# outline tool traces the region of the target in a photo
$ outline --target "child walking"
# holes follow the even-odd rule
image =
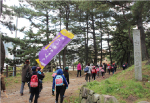
[[[54,70],[52,76],[53,78],[54,80],[54,78],[57,74],[58,69],[60,69],[60,67],[57,67],[55,72]],[[54,94],[53,87],[53,83],[52,85],[52,96],[56,96]]]
[[[55,85],[56,87],[56,102],[54,103],[58,103],[58,98],[60,93],[60,103],[63,103],[64,87],[66,86],[66,89],[68,89],[68,85],[66,81],[66,78],[64,77],[62,69],[58,69],[57,74],[53,79],[53,86],[52,87],[54,92],[55,90]]]
[[[102,68],[102,64],[100,69],[101,73],[103,79],[104,77],[104,71],[105,73],[104,68]]]
[[[93,66],[92,71],[92,75],[94,79],[94,81],[97,73],[95,66]]]
[[[38,69],[37,73],[40,75],[43,75],[44,77],[41,79],[39,79],[39,94],[43,88],[42,83],[43,78],[45,77],[44,73],[42,72],[41,71],[41,67],[37,67],[37,71]]]
[[[65,66],[65,70],[63,72],[69,86],[69,76],[68,69],[70,68],[66,67]],[[64,94],[65,94],[66,88],[66,84],[64,87]],[[63,95],[64,98],[66,96],[64,95]]]
[[[100,69],[99,71],[99,67],[100,66],[96,65],[97,77],[99,77],[99,73]]]
[[[111,68],[109,64],[108,63],[107,68],[110,76],[110,70]]]
[[[33,65],[32,70],[33,71],[29,78],[30,81],[31,93],[29,100],[29,103],[32,103],[33,98],[35,95],[34,103],[37,103],[39,95],[39,79],[43,79],[44,77],[44,76],[37,73],[37,68],[38,67],[34,66]],[[43,71],[42,69],[41,72]]]

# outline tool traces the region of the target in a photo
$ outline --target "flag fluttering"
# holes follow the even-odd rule
[[[60,31],[56,36],[49,44],[42,48],[40,52],[39,53],[39,59],[36,59],[37,62],[41,68],[42,69],[52,60],[54,56],[58,54],[73,38],[75,36],[70,32],[69,32],[65,29],[64,29]]]

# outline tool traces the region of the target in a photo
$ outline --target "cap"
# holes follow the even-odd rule
[[[70,68],[66,67],[65,66],[65,70],[68,70]]]
[[[35,66],[33,66],[32,69],[32,71],[36,71],[37,67]]]

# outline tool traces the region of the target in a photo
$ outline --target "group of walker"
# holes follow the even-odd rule
[[[29,99],[29,103],[32,103],[33,99],[34,96],[34,103],[37,103],[38,101],[39,95],[43,87],[42,85],[42,81],[45,76],[43,72],[43,71],[44,70],[39,67],[33,66],[32,69],[29,65],[30,63],[28,59],[27,61],[26,59],[25,64],[22,69],[22,82],[20,92],[21,96],[23,96],[23,92],[25,83],[27,83],[29,88],[29,93],[31,93]],[[52,75],[53,79],[52,90],[52,94],[54,97],[55,86],[56,88],[56,102],[54,103],[58,103],[58,98],[60,94],[60,103],[63,103],[63,99],[65,96],[64,97],[65,91],[67,88],[68,90],[69,78],[68,67],[65,67],[64,71],[59,67],[57,67],[55,72]]]
[[[25,64],[22,69],[22,82],[20,92],[21,96],[23,96],[23,91],[25,83],[27,83],[29,88],[29,93],[31,93],[29,99],[29,103],[32,103],[33,99],[34,95],[35,96],[34,101],[34,103],[37,103],[38,101],[39,95],[43,87],[42,85],[42,81],[45,76],[42,69],[39,67],[33,66],[32,69],[29,65],[30,63],[28,59],[27,61],[26,59]],[[54,90],[55,92],[55,86],[56,88],[56,99],[55,103],[58,103],[58,98],[60,94],[60,103],[63,103],[63,98],[66,96],[64,96],[66,89],[68,89],[69,80],[69,76],[68,69],[70,68],[66,67],[65,67],[63,72],[59,66],[58,68],[57,66],[56,71],[54,71],[52,75],[53,79],[52,88],[52,96],[55,96]],[[85,75],[85,80],[90,82],[90,78],[92,75],[92,79],[96,80],[95,79],[100,77],[100,75],[101,75],[103,79],[106,72],[106,71],[110,74],[111,71],[113,75],[115,71],[116,72],[117,67],[116,63],[111,64],[113,65],[103,63],[103,65],[93,65],[91,66],[89,62],[84,69]],[[77,66],[77,78],[80,72],[80,78],[81,76],[81,66],[80,62]],[[5,93],[5,84],[3,83],[4,81],[2,76],[1,81],[1,91],[2,89]],[[127,63],[124,63],[122,67],[124,71],[127,67],[128,66]],[[2,67],[1,70],[3,70]],[[1,72],[2,74],[2,71]]]
[[[42,81],[45,76],[43,72],[43,71],[44,70],[39,67],[34,66],[31,68],[29,64],[30,64],[29,60],[27,60],[26,59],[25,64],[22,69],[22,82],[20,92],[21,96],[25,95],[23,93],[25,83],[27,83],[29,88],[30,97],[29,98],[29,103],[32,103],[33,99],[34,95],[35,96],[34,101],[34,103],[37,103],[38,101],[39,95],[43,87],[42,85]]]
[[[84,70],[85,74],[85,79],[88,83],[88,79],[90,83],[90,79],[91,75],[93,80],[94,79],[95,81],[96,77],[96,75],[98,79],[101,74],[102,78],[104,78],[104,75],[105,71],[103,67],[102,66],[101,64],[100,68],[98,65],[94,66],[95,65],[91,66],[90,67],[90,63],[88,63]]]
[[[88,83],[88,79],[90,83],[90,79],[92,75],[92,79],[94,79],[95,81],[96,77],[99,78],[101,74],[102,78],[104,78],[105,73],[108,72],[110,74],[111,71],[113,75],[115,71],[116,72],[117,67],[116,63],[111,64],[113,65],[103,63],[103,65],[98,66],[100,65],[90,65],[90,63],[88,63],[84,69],[85,79]],[[77,68],[77,78],[80,72],[80,78],[81,76],[81,65],[82,64],[78,63]]]

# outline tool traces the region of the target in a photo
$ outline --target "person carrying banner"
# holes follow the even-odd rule
[[[37,73],[40,75],[43,75],[44,77],[41,79],[39,79],[39,94],[43,88],[42,81],[45,76],[44,73],[43,74],[43,69],[42,69],[39,67],[37,67],[37,71],[38,69]]]
[[[64,77],[62,69],[58,69],[57,74],[53,79],[53,86],[52,87],[54,92],[55,90],[55,85],[56,87],[56,102],[54,103],[58,103],[58,98],[60,94],[60,103],[63,103],[64,87],[65,85],[67,90],[68,88],[68,83],[66,82],[66,78]]]
[[[30,94],[30,89],[29,78],[26,77],[29,76],[31,74],[32,74],[31,68],[29,64],[30,64],[29,60],[27,60],[26,59],[25,64],[22,69],[22,75],[21,73],[22,78],[22,82],[20,92],[21,96],[23,96],[23,92],[25,83],[26,81],[28,83],[29,91]]]

